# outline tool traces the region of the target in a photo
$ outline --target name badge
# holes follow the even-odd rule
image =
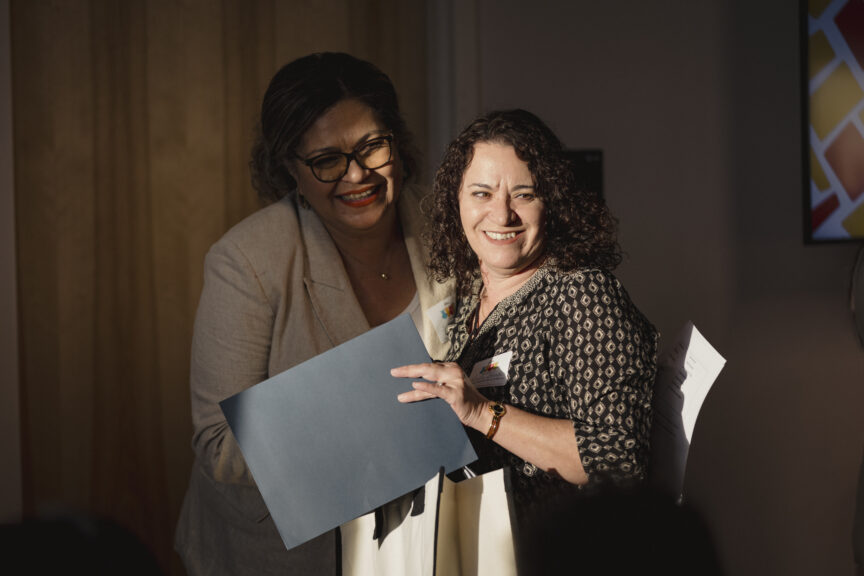
[[[447,343],[447,327],[452,321],[455,314],[455,305],[452,295],[434,305],[424,310],[424,314],[429,319],[433,326],[441,343]]]
[[[509,351],[477,362],[473,367],[469,377],[473,384],[478,388],[504,386],[507,382],[508,373],[513,351]]]

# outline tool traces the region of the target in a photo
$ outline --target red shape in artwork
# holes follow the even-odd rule
[[[814,231],[839,207],[839,201],[836,195],[831,195],[830,197],[813,208],[811,212],[811,226]]]
[[[845,40],[861,67],[864,68],[864,1],[858,0],[850,0],[846,4],[835,17],[835,21]]]
[[[825,157],[834,172],[837,176],[850,199],[854,200],[864,192],[864,140],[854,124],[849,123],[840,133],[834,141],[825,151]]]

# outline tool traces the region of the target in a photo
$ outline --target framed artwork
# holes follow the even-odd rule
[[[804,238],[807,243],[864,241],[864,0],[800,0],[802,81],[803,136],[804,196]]]

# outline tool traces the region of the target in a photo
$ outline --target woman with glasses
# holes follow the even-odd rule
[[[204,285],[195,322],[191,363],[191,384],[195,461],[174,544],[190,574],[337,574],[337,540],[333,531],[287,552],[219,407],[220,401],[350,339],[405,312],[410,313],[432,357],[442,357],[446,351],[446,309],[450,304],[450,286],[427,280],[417,193],[409,184],[417,171],[411,143],[390,79],[372,64],[345,54],[324,53],[305,56],[284,66],[273,78],[263,99],[258,137],[252,151],[253,184],[269,205],[228,231],[210,250],[205,261]]]
[[[393,376],[420,379],[398,399],[407,403],[436,397],[445,400],[465,425],[480,459],[469,467],[477,474],[509,465],[518,518],[554,495],[571,491],[573,486],[609,480],[626,484],[645,478],[658,333],[635,306],[612,271],[621,260],[614,222],[600,196],[578,187],[557,136],[539,119],[525,110],[497,111],[475,120],[447,149],[433,187],[431,269],[435,277],[456,279],[458,303],[447,361],[393,368]]]

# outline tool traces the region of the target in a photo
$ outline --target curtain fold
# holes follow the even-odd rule
[[[283,63],[312,51],[342,50],[373,61],[391,76],[421,152],[426,134],[425,2],[388,0],[183,0],[12,0],[11,5],[13,114],[19,301],[25,514],[64,510],[109,517],[135,533],[152,550],[167,573],[183,573],[172,547],[174,527],[185,490],[192,456],[188,384],[189,347],[205,251],[224,231],[260,206],[249,182],[248,160],[256,114],[269,79]]]

